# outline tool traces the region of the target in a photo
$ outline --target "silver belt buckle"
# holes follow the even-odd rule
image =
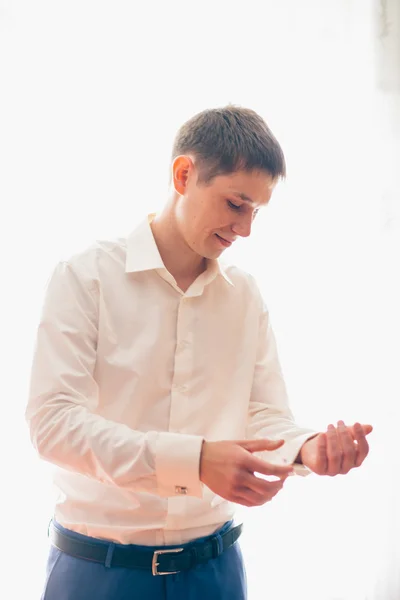
[[[159,564],[157,561],[159,555],[163,554],[176,553],[180,552],[184,550],[184,548],[176,548],[178,549],[160,550],[154,551],[152,562],[152,572],[153,576],[164,575],[168,575],[177,573],[180,571],[166,572],[159,572],[158,569]]]

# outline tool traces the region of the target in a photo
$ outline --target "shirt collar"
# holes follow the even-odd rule
[[[128,273],[138,272],[156,269],[166,269],[157,247],[150,224],[156,214],[151,214],[127,237],[127,247],[126,266],[125,271]]]
[[[159,269],[166,269],[156,244],[150,224],[156,213],[152,213],[127,237],[127,252],[125,268],[126,273],[131,273]],[[224,266],[217,260],[209,260],[207,270],[210,276],[214,276],[221,275],[230,285],[234,285],[232,281],[227,274]]]
[[[209,272],[213,274],[215,273],[215,276],[220,275],[231,285],[234,286],[233,282],[232,281],[228,275],[226,271],[226,266],[223,265],[219,260],[215,259],[216,260],[209,260],[208,262],[208,266],[207,271],[211,271]]]

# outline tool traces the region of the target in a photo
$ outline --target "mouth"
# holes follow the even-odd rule
[[[223,238],[217,234],[215,234],[215,235],[220,243],[225,247],[230,247],[232,244],[232,242],[227,240]]]

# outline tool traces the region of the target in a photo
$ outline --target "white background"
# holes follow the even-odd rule
[[[399,257],[398,196],[394,184],[399,149],[386,119],[395,104],[377,91],[371,3],[357,0],[204,1],[200,3],[104,1],[0,0],[0,77],[1,403],[0,438],[1,460],[1,560],[0,599],[39,599],[48,547],[46,533],[53,503],[48,466],[41,465],[32,451],[23,417],[28,388],[30,364],[46,281],[55,263],[99,239],[125,235],[149,212],[160,208],[166,198],[170,149],[176,129],[198,110],[231,102],[253,108],[265,118],[284,148],[288,169],[287,182],[281,184],[265,214],[258,218],[251,238],[240,243],[225,256],[256,275],[270,309],[292,405],[299,423],[320,429],[337,420],[372,422],[371,454],[363,468],[345,477],[292,479],[282,494],[265,507],[237,512],[246,521],[242,544],[248,571],[250,600],[297,598],[319,600],[399,600],[396,504],[399,343],[398,288]]]

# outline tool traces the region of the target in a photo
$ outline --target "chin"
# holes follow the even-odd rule
[[[209,260],[213,260],[217,259],[221,256],[224,251],[224,249],[220,249],[222,250],[209,250],[208,252],[204,251],[205,252],[201,255],[205,258]]]
[[[218,244],[212,243],[205,243],[196,245],[190,243],[190,247],[192,251],[202,258],[210,260],[214,260],[220,257],[222,253],[226,250]]]

